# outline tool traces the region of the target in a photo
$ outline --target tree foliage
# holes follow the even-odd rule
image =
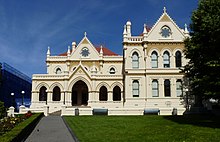
[[[186,74],[186,76],[190,78],[190,89],[192,94],[204,99],[207,98],[220,98],[220,0],[200,0],[198,7],[193,13],[191,18],[192,22],[190,26],[192,32],[190,33],[191,37],[185,40],[185,48],[186,48],[185,52],[186,56],[189,60],[189,63],[184,67],[184,71]]]

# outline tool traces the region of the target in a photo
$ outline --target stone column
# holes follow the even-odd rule
[[[108,91],[108,100],[106,100],[112,102],[113,100],[113,91]]]
[[[175,58],[172,54],[170,57],[170,68],[175,68]]]
[[[163,65],[163,57],[164,56],[160,55],[158,57],[158,68],[164,68]]]
[[[176,97],[176,79],[175,78],[171,78],[171,97]]]
[[[48,91],[47,94],[47,103],[52,103],[53,102],[52,99],[53,92],[52,91]]]
[[[164,80],[165,79],[161,78],[159,80],[159,97],[164,97]]]

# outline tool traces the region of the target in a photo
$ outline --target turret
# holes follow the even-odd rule
[[[76,48],[76,42],[72,42],[72,52],[74,52]]]
[[[131,22],[129,21],[127,21],[126,26],[127,32],[127,36],[130,37],[131,37]]]
[[[187,24],[184,25],[185,29],[184,27],[184,33],[186,37],[189,37],[189,32],[187,26]]]
[[[143,40],[146,41],[147,41],[147,28],[146,24],[144,24],[143,35]]]

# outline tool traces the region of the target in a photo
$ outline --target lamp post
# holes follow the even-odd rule
[[[13,96],[14,98],[14,93],[11,93],[12,100],[11,101],[11,106],[13,106],[13,98],[14,100]]]
[[[24,95],[25,91],[21,91],[22,97],[22,106],[24,103]]]

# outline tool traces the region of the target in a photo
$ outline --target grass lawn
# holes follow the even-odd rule
[[[175,141],[188,142],[195,142],[193,141],[202,142],[220,142],[220,117],[198,116],[154,116],[151,115],[147,116],[82,116],[72,117],[68,116],[64,117],[70,127],[76,135],[80,142],[91,142],[89,141],[98,142],[112,142],[118,141],[131,142],[150,142],[167,141],[171,142]]]

